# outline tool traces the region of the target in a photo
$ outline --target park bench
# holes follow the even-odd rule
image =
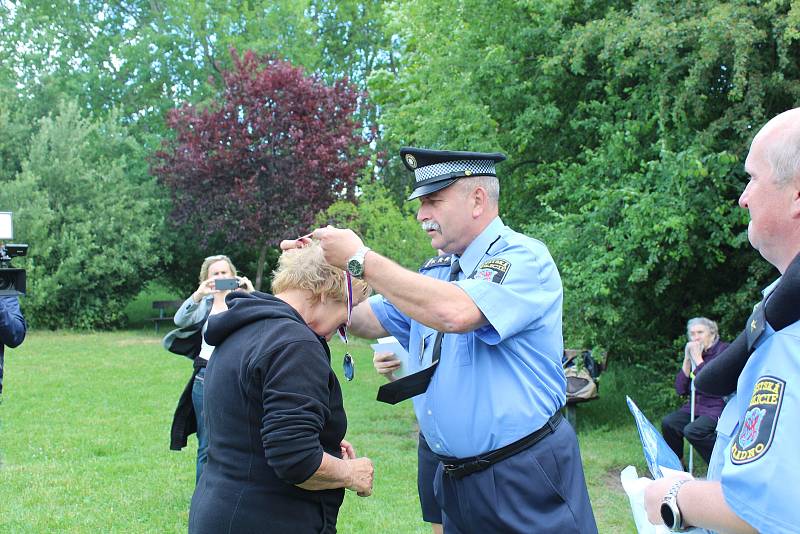
[[[599,399],[599,376],[607,367],[607,355],[603,353],[599,358],[593,355],[592,351],[584,349],[565,349],[562,360],[567,376],[567,398],[564,410],[567,419],[575,429],[577,422],[577,405]]]
[[[160,323],[164,322],[173,323],[174,314],[183,303],[183,300],[171,300],[169,301],[152,301],[152,308],[158,310],[159,316],[151,319],[154,323],[156,333],[158,333]]]

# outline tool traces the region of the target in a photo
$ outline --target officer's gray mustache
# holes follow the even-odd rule
[[[428,231],[432,230],[434,231],[441,232],[441,229],[437,222],[431,221],[425,221],[421,223],[421,226],[424,231]]]

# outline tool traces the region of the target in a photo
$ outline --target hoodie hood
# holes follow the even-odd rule
[[[235,291],[226,296],[227,311],[209,317],[205,334],[206,342],[214,346],[220,345],[230,334],[251,323],[267,319],[289,319],[306,326],[305,322],[298,312],[284,301],[269,294],[256,291],[249,293],[242,291]]]

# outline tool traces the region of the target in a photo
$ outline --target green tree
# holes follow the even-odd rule
[[[212,102],[223,71],[232,67],[228,49],[250,50],[288,60],[331,83],[346,77],[363,90],[370,71],[388,64],[395,58],[389,53],[390,41],[383,33],[384,3],[379,0],[290,0],[237,2],[177,0],[137,0],[122,2],[58,0],[54,2],[0,2],[0,130],[0,179],[13,177],[20,171],[23,155],[40,117],[57,112],[53,107],[66,95],[96,118],[118,109],[120,119],[150,154],[170,135],[165,123],[166,113],[180,102],[204,106]],[[222,238],[209,239],[206,250],[197,250],[192,228],[169,226],[165,236],[175,259],[158,267],[158,277],[166,277],[175,287],[187,292],[196,283],[197,258],[226,250],[250,278],[255,276],[259,263],[251,247]],[[371,129],[376,121],[373,108],[359,102],[357,115]],[[275,251],[268,251],[267,259],[276,257]]]
[[[232,48],[277,56],[332,80],[347,77],[362,88],[371,70],[392,59],[386,52],[389,42],[383,32],[383,3],[377,0],[359,1],[304,0],[252,1],[133,0],[124,2],[58,0],[54,2],[7,2],[0,5],[0,78],[8,76],[21,94],[33,99],[52,100],[62,94],[70,95],[97,115],[118,108],[123,119],[131,123],[131,131],[144,140],[165,134],[164,114],[179,102],[201,103],[215,94],[209,79],[221,82],[223,71],[232,67],[228,50]]]
[[[754,4],[741,0],[722,2],[601,1],[445,0],[434,3],[397,0],[390,10],[404,15],[390,29],[398,33],[403,61],[397,74],[375,72],[369,82],[390,142],[462,149],[499,149],[510,157],[499,169],[503,189],[501,210],[506,222],[548,242],[562,273],[565,287],[565,332],[569,345],[606,346],[612,357],[672,371],[678,362],[669,356],[687,318],[699,313],[720,319],[728,337],[738,332],[760,285],[775,275],[748,245],[745,233],[746,214],[735,205],[745,179],[742,166],[752,132],[771,116],[800,103],[800,11],[792,2],[776,1]]]
[[[143,149],[119,123],[119,118],[113,113],[104,121],[93,121],[82,116],[75,101],[58,106],[58,114],[41,119],[20,173],[0,190],[0,207],[14,212],[15,238],[31,245],[27,260],[28,294],[23,301],[26,317],[32,325],[50,328],[105,328],[121,324],[124,320],[123,309],[151,278],[160,259],[166,251],[160,236],[164,227],[162,197],[152,178],[147,175]]]
[[[354,230],[370,248],[412,270],[417,270],[426,259],[436,255],[436,251],[431,248],[430,239],[422,230],[420,224],[416,219],[417,201],[404,202],[400,207],[393,195],[381,182],[371,181],[362,184],[362,193],[357,203],[344,200],[338,201],[317,216],[316,221],[317,227],[329,224]]]

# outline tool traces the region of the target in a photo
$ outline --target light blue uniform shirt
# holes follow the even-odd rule
[[[732,510],[760,532],[779,533],[796,533],[800,522],[800,487],[794,480],[800,471],[800,455],[797,450],[800,439],[800,365],[800,320],[776,333],[768,323],[738,380],[736,398],[731,401],[725,411],[734,410],[738,416],[736,426],[724,451],[724,462],[721,472],[721,482],[724,498]]]
[[[421,430],[433,451],[442,456],[465,458],[500,448],[526,436],[543,426],[551,416],[566,403],[566,381],[561,362],[563,351],[562,326],[562,285],[553,259],[543,243],[512,230],[504,225],[500,218],[495,218],[467,248],[459,259],[461,270],[456,284],[467,293],[490,323],[470,333],[443,335],[439,365],[426,392],[412,399]],[[370,298],[372,310],[384,328],[398,339],[410,354],[409,371],[414,372],[430,365],[437,331],[411,319],[382,297],[377,295]],[[423,269],[424,275],[443,280],[449,280],[450,264]]]

